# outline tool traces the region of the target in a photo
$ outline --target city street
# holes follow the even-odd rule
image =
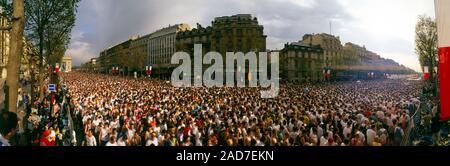
[[[83,126],[84,130],[82,134],[91,135],[96,140],[86,137],[88,143],[83,145],[156,146],[204,146],[208,145],[245,146],[261,146],[265,145],[276,146],[286,145],[291,146],[297,145],[306,146],[327,146],[400,145],[401,141],[394,137],[394,133],[387,133],[393,128],[397,128],[404,133],[410,123],[410,118],[417,108],[420,94],[420,81],[395,80],[351,82],[311,85],[281,85],[280,96],[273,99],[262,99],[259,95],[260,88],[174,88],[165,81],[137,79],[88,73],[72,72],[64,75],[64,82],[67,86],[73,102],[76,119],[74,123]]]

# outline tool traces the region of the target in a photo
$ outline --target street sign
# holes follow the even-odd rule
[[[48,84],[48,91],[52,92],[56,92],[56,85],[54,84]]]

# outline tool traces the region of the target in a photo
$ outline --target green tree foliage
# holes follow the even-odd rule
[[[56,1],[52,0],[25,0],[25,14],[26,18],[25,33],[27,37],[36,47],[37,52],[36,54],[39,58],[39,66],[40,73],[45,72],[46,65],[54,66],[57,63],[62,59],[70,41],[72,28],[74,27],[76,18],[77,5],[81,0],[60,0]],[[48,76],[48,74],[40,74],[39,82],[43,87],[44,81],[44,76]],[[42,87],[40,96],[43,97]]]
[[[431,79],[433,76],[433,68],[438,65],[437,57],[438,53],[438,48],[437,43],[438,39],[437,34],[437,29],[436,22],[431,18],[427,16],[423,15],[420,15],[418,21],[416,25],[415,36],[416,49],[415,47],[416,52],[419,56],[419,61],[421,65],[422,66],[426,65],[429,66],[429,71]]]

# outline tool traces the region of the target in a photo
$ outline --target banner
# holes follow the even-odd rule
[[[450,80],[449,76],[450,68],[449,60],[450,56],[450,0],[435,0],[436,19],[437,25],[439,48],[439,68],[440,90],[440,120],[445,121],[450,119]]]
[[[424,68],[423,71],[424,69],[423,73],[424,71],[424,78],[423,78],[425,81],[429,79],[429,67],[427,66],[422,67]]]
[[[152,75],[152,66],[150,66],[149,69],[149,75],[148,73],[149,76]]]

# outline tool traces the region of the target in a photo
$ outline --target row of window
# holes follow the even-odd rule
[[[144,52],[147,56],[148,57],[147,62],[151,64],[165,64],[170,63],[170,58],[175,51],[175,47],[176,37],[174,33],[173,34],[169,34],[161,36],[154,38],[149,38],[137,41],[136,45],[137,44],[145,47]],[[134,48],[137,49],[138,47]]]
[[[308,58],[315,59],[319,58],[317,59],[322,59],[321,56],[316,53],[306,52],[301,52],[289,51],[288,54],[289,57],[293,57],[298,56],[301,58]]]

